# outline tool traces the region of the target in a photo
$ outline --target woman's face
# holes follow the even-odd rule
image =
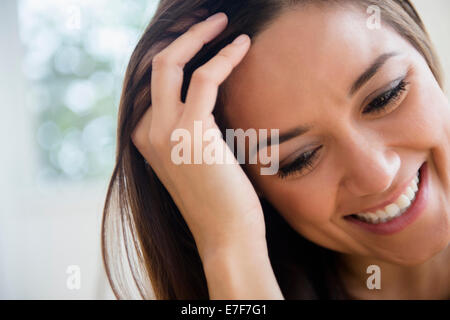
[[[255,39],[247,55],[226,81],[228,96],[225,117],[232,128],[279,129],[280,137],[296,128],[309,127],[308,131],[298,135],[302,130],[294,130],[294,134],[279,145],[280,175],[260,175],[260,164],[246,166],[249,175],[258,191],[272,204],[295,230],[313,242],[340,252],[368,256],[402,265],[412,265],[425,261],[446,247],[449,241],[450,191],[450,108],[447,100],[424,59],[408,42],[382,22],[380,29],[369,29],[365,23],[369,17],[363,10],[347,7],[324,8],[308,5],[285,13]],[[350,214],[367,212],[375,207],[383,208],[403,194],[408,195],[407,187],[425,162],[428,168],[428,180],[421,176],[421,183],[427,181],[428,193],[421,184],[412,205],[421,196],[422,209],[416,215],[409,209],[405,215],[388,223],[357,222]],[[310,161],[305,166],[301,159]]]

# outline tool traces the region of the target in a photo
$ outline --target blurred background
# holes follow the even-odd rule
[[[0,299],[114,299],[103,269],[100,250],[100,225],[107,184],[114,164],[116,119],[123,77],[130,55],[140,36],[155,11],[158,0],[1,0],[0,5],[0,194]],[[448,37],[450,30],[450,0],[413,0],[428,28],[448,77],[450,73],[450,41]]]

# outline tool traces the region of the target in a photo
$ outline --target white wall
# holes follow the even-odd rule
[[[24,97],[27,87],[21,68],[23,51],[19,41],[17,21],[17,0],[2,0],[0,6],[0,144],[0,299],[106,299],[114,298],[106,281],[100,258],[100,240],[99,236],[101,213],[106,187],[106,181],[95,184],[42,186],[36,183],[36,145],[33,114],[28,108]],[[81,286],[79,290],[69,290],[66,285],[67,277],[66,270],[69,265],[79,265],[81,274]]]

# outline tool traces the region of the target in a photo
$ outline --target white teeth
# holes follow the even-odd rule
[[[412,201],[415,195],[415,194],[412,188],[411,187],[407,187],[405,194],[408,198],[411,202]]]
[[[399,196],[395,202],[385,206],[384,210],[377,210],[374,214],[373,212],[361,213],[354,215],[359,219],[369,223],[376,224],[386,222],[395,218],[403,214],[409,207],[415,198],[415,194],[418,190],[419,177],[418,179],[419,171],[416,177],[412,181],[403,194]]]
[[[395,216],[400,212],[400,208],[394,203],[395,204],[391,204],[385,207],[385,212],[390,216]]]
[[[403,209],[409,207],[411,203],[410,199],[405,195],[403,193],[398,199],[396,202],[396,203],[399,208],[399,209]]]
[[[412,181],[410,185],[410,186],[413,190],[415,193],[418,189],[418,183],[414,181]]]

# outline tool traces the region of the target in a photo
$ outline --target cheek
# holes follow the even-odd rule
[[[283,217],[293,225],[305,224],[314,225],[323,225],[328,223],[334,212],[334,203],[332,199],[334,198],[323,183],[316,183],[322,179],[307,179],[303,178],[297,182],[292,180],[284,183],[279,183],[267,182],[263,187],[263,191],[267,199],[278,211]]]
[[[431,158],[433,162],[435,170],[444,189],[447,196],[443,202],[447,203],[450,192],[450,106],[447,98],[436,82],[429,81],[425,84],[423,89],[418,94],[418,99],[422,118],[422,124],[418,124],[418,140],[421,141],[420,133],[424,133],[424,137],[428,138],[428,147],[431,151]]]
[[[450,124],[450,112],[447,100],[441,89],[429,69],[421,68],[412,79],[412,86],[404,105],[405,107],[404,117],[407,122],[403,122],[403,127],[409,127],[408,134],[413,140],[418,147],[429,147],[442,144],[443,138],[443,134],[449,130]]]
[[[443,129],[449,126],[449,111],[445,101],[442,91],[434,79],[429,77],[427,73],[419,72],[415,72],[408,80],[410,83],[407,95],[400,105],[394,110],[392,114],[388,114],[372,122],[374,126],[373,130],[377,132],[387,145],[392,147],[405,148],[411,150],[422,151],[429,150],[435,146],[442,144],[443,133]]]

